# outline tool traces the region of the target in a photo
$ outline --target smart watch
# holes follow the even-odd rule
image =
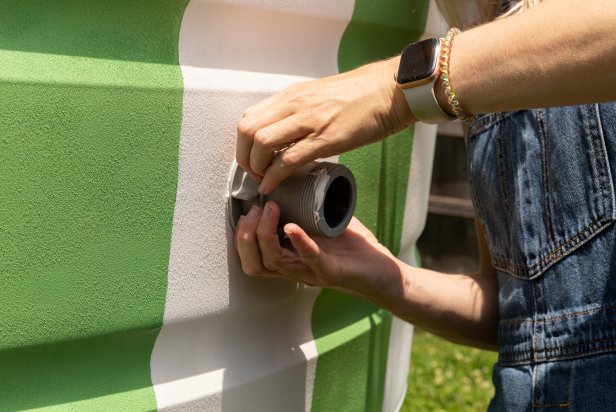
[[[441,46],[441,38],[431,38],[406,45],[401,54],[399,67],[396,79],[398,84],[402,89],[411,110],[417,119],[423,122],[433,124],[444,123],[457,118],[445,112],[439,104],[434,93],[434,86],[439,76],[440,68],[439,62]]]

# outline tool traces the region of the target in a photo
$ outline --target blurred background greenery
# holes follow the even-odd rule
[[[416,328],[414,333],[410,373],[408,377],[408,389],[401,412],[412,412],[437,411],[450,412],[485,411],[494,392],[491,380],[491,369],[497,358],[497,353],[458,345],[444,340],[427,332]]]

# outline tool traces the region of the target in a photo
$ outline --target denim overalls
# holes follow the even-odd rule
[[[489,244],[493,264],[498,273],[500,316],[499,331],[499,360],[492,373],[496,392],[489,411],[616,411],[616,225],[615,184],[616,180],[616,103],[529,110],[482,115],[471,126],[468,139],[469,169],[474,204]]]

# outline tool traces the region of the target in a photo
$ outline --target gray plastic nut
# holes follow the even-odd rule
[[[321,236],[332,238],[339,236],[347,227],[354,213],[356,201],[356,183],[353,175],[347,167],[332,162],[312,162],[296,170],[274,192],[264,197],[257,192],[258,184],[236,164],[232,171],[228,203],[229,216],[233,230],[241,214],[247,213],[253,205],[263,206],[267,201],[275,201],[280,207],[281,212],[280,227],[288,223],[296,223],[310,235]]]

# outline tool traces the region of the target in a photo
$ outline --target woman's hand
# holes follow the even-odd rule
[[[339,154],[375,142],[408,126],[414,120],[401,90],[396,85],[394,77],[398,67],[399,57],[370,64],[346,73],[293,85],[247,109],[237,127],[237,163],[257,180],[262,180],[259,192],[269,194],[288,176],[297,168],[313,160]]]
[[[363,296],[377,303],[391,302],[393,298],[403,293],[403,275],[402,264],[385,247],[380,244],[372,233],[354,218],[345,232],[336,239],[318,238],[312,239],[296,224],[286,224],[284,230],[294,250],[281,246],[277,232],[277,227],[280,215],[279,207],[274,202],[268,202],[262,210],[254,206],[246,216],[241,216],[236,229],[235,244],[239,254],[244,272],[251,276],[274,276],[283,277],[299,282],[317,286],[335,288]]]

